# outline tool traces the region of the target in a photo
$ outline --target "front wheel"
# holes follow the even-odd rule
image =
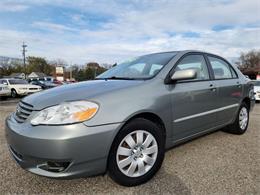
[[[17,97],[17,93],[15,89],[12,89],[11,92],[11,97],[13,98]]]
[[[164,158],[164,148],[165,143],[163,134],[163,130],[157,125],[150,121],[145,119],[140,118],[133,120],[124,126],[122,130],[117,135],[112,145],[108,161],[108,171],[111,178],[118,183],[125,186],[134,186],[139,185],[151,179],[160,168]]]
[[[225,130],[227,132],[240,135],[241,134],[245,133],[248,127],[249,121],[249,108],[247,104],[243,102],[240,107],[238,113],[234,122],[226,127]]]

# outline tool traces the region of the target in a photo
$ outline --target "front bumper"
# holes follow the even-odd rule
[[[255,100],[260,101],[260,93],[258,91],[255,95]]]
[[[0,97],[9,96],[11,95],[11,91],[9,90],[1,90],[0,93]]]
[[[19,90],[18,88],[17,93],[17,94],[22,95],[27,95],[32,94],[38,92],[39,92],[43,89],[31,90]]]
[[[7,142],[9,146],[10,152],[18,164],[23,168],[33,173],[44,176],[57,178],[81,176],[90,176],[104,173],[106,171],[107,159],[112,142],[121,124],[111,124],[92,127],[87,127],[83,123],[63,126],[31,126],[28,122],[21,124],[16,122],[12,116],[6,119],[6,134]],[[64,169],[56,170],[49,167],[50,162],[53,166],[53,163],[64,165]]]
[[[23,90],[19,90],[18,88],[17,93],[19,95],[27,95],[28,93],[28,91]]]

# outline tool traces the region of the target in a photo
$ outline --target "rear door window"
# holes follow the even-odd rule
[[[208,56],[208,58],[212,67],[215,79],[229,79],[236,78],[237,76],[235,72],[231,66],[223,60],[222,59],[210,56]]]

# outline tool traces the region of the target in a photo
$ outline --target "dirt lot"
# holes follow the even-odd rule
[[[37,176],[23,170],[16,165],[9,155],[4,135],[4,120],[7,115],[15,109],[15,101],[10,103],[6,102],[0,102],[0,192],[5,194],[8,193],[72,193],[72,194],[79,193],[90,194],[97,193],[101,194],[105,193],[118,194],[218,194],[222,195],[227,194],[260,194],[260,104],[256,105],[251,115],[250,123],[248,131],[242,136],[228,134],[220,131],[211,134],[174,148],[166,153],[165,160],[161,169],[154,179],[141,186],[129,188],[123,187],[116,184],[106,175],[89,178],[83,178],[71,180],[56,180]]]

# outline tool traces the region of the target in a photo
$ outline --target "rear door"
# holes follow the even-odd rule
[[[173,140],[176,141],[184,138],[201,132],[209,129],[215,126],[217,122],[217,115],[214,111],[217,107],[216,103],[217,99],[217,87],[211,81],[211,79],[206,61],[203,55],[199,54],[188,54],[183,57],[177,64],[174,71],[188,69],[192,68],[197,70],[197,78],[190,80],[184,81],[180,81],[174,84],[170,85],[172,107],[173,125]]]
[[[239,79],[237,74],[230,64],[226,61],[220,57],[211,55],[207,55],[211,66],[215,82],[218,86],[218,94],[217,103],[219,106],[219,110],[217,115],[218,125],[229,123],[235,116],[239,107],[239,105],[242,95],[242,86]]]

